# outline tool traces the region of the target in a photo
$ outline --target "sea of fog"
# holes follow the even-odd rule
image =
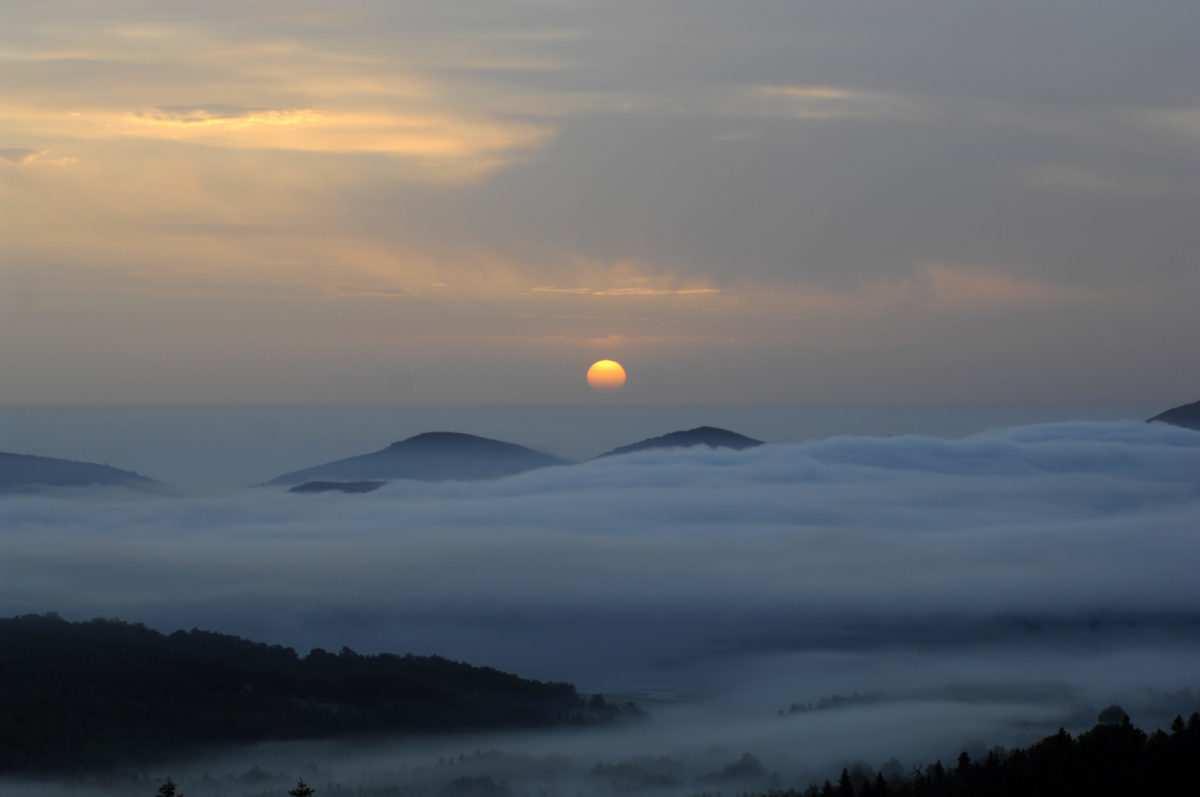
[[[433,653],[639,702],[651,716],[619,728],[550,733],[259,746],[151,768],[151,779],[171,773],[189,796],[281,793],[299,776],[332,794],[338,782],[381,793],[468,794],[488,777],[518,794],[686,794],[807,784],[855,761],[890,770],[1034,740],[1059,728],[1085,730],[1105,706],[1117,702],[1145,729],[1200,708],[1200,433],[1159,424],[1089,420],[999,427],[962,436],[811,434],[741,452],[698,449],[647,452],[475,483],[394,482],[370,494],[293,495],[276,489],[204,486],[157,495],[87,489],[0,498],[0,615],[56,611],[71,620],[116,616],[166,631],[197,626],[295,647]],[[695,423],[713,423],[772,440],[786,439],[746,423],[685,415],[571,439],[589,453]],[[238,485],[321,460],[232,463]],[[357,453],[428,428],[424,417],[369,444],[351,443],[331,456]],[[297,421],[284,412],[256,445],[275,445]],[[566,454],[577,449],[539,444],[532,419],[508,438]],[[275,413],[245,410],[241,433]],[[37,794],[30,784],[7,784],[0,794]],[[154,793],[150,782],[122,793]]]

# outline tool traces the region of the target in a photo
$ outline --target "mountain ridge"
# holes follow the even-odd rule
[[[428,431],[394,442],[378,450],[286,472],[256,486],[286,486],[299,493],[336,491],[358,493],[371,491],[389,480],[445,481],[497,479],[544,467],[578,464],[574,461],[513,443],[461,432]],[[23,454],[0,452],[0,493],[59,487],[118,486],[142,490],[167,486],[143,474],[96,463]],[[737,450],[760,446],[764,442],[728,430],[710,426],[701,426],[648,438],[604,452],[593,459],[656,449],[693,447],[699,445]]]
[[[700,445],[705,445],[711,448],[727,448],[737,450],[743,450],[763,445],[764,441],[757,440],[738,433],[712,426],[702,426],[691,429],[672,432],[619,447],[600,454],[597,458],[622,455],[641,451],[671,448],[688,448]]]
[[[7,452],[0,452],[0,492],[14,491],[52,487],[121,486],[137,489],[161,486],[160,482],[136,472],[90,462]]]
[[[423,433],[392,443],[383,449],[285,473],[266,482],[266,486],[301,484],[314,481],[355,481],[409,479],[424,481],[481,480],[504,477],[543,467],[570,464],[570,460],[541,452],[516,444],[459,432],[434,431]]]
[[[1200,399],[1198,401],[1174,407],[1147,419],[1147,422],[1159,422],[1190,429],[1200,431]]]
[[[213,745],[292,739],[311,739],[542,728],[609,722],[636,713],[595,698],[587,703],[571,683],[532,680],[486,666],[473,665],[437,656],[360,654],[344,646],[337,654],[316,647],[303,657],[291,648],[198,629],[162,633],[142,625],[108,618],[72,623],[53,613],[0,619],[0,706],[0,774],[83,771],[136,766],[194,753]]]

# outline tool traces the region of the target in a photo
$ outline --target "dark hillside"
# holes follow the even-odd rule
[[[543,727],[564,723],[610,718],[617,710],[591,711],[570,684],[532,681],[486,667],[476,667],[438,657],[360,655],[344,647],[337,655],[318,649],[303,658],[290,648],[255,643],[233,636],[198,630],[168,634],[111,619],[72,624],[52,615],[0,619],[0,773],[101,769],[137,764],[192,752],[205,745],[283,739],[325,738],[349,735]]]
[[[381,450],[283,474],[269,481],[268,485],[291,485],[314,481],[358,481],[404,479],[432,481],[493,479],[547,466],[568,464],[567,460],[514,444],[467,434],[448,432],[427,432],[392,444]]]
[[[702,426],[690,430],[673,432],[617,448],[600,455],[601,457],[619,455],[654,449],[681,448],[703,445],[713,448],[725,448],[741,450],[763,445],[763,441],[757,440],[731,431],[709,426]]]
[[[1200,400],[1192,403],[1179,406],[1165,411],[1149,419],[1148,422],[1160,422],[1200,431]]]
[[[1130,724],[1127,716],[1121,721],[1107,720],[1103,712],[1096,727],[1075,737],[1062,730],[1026,748],[1010,750],[997,749],[974,761],[964,751],[949,768],[939,761],[927,766],[917,766],[908,778],[888,778],[858,769],[853,773],[843,769],[838,785],[826,781],[821,787],[811,786],[807,789],[769,792],[767,797],[883,797],[890,795],[909,797],[1098,797],[1170,797],[1197,793],[1196,763],[1200,760],[1200,714],[1192,714],[1189,720],[1177,717],[1169,732],[1159,730],[1149,735]]]
[[[338,492],[354,494],[372,492],[387,483],[383,481],[356,481],[352,482],[340,481],[310,481],[289,488],[288,492],[310,494],[330,492]]]
[[[139,488],[149,487],[158,484],[153,480],[134,472],[94,463],[30,455],[0,452],[0,492],[45,487],[79,487],[95,485],[118,485]]]

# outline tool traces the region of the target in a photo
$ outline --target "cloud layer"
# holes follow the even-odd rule
[[[196,626],[299,647],[435,653],[638,699],[655,715],[651,724],[597,734],[470,738],[364,746],[267,747],[170,768],[178,776],[245,771],[253,764],[293,774],[315,760],[349,783],[423,783],[443,776],[425,766],[477,750],[501,750],[457,773],[490,773],[533,788],[587,776],[593,765],[673,756],[688,783],[751,750],[790,786],[833,775],[853,757],[877,767],[893,755],[910,764],[1034,740],[1060,726],[1085,729],[1103,706],[1119,701],[1139,723],[1152,727],[1193,708],[1200,590],[1193,573],[1200,548],[1200,434],[1159,424],[1078,422],[1008,428],[953,440],[924,437],[844,437],[735,452],[692,449],[639,453],[482,483],[394,483],[366,495],[295,495],[264,489],[162,497],[89,490],[6,497],[0,506],[0,612],[58,611],[73,620],[112,615],[169,630]],[[858,693],[859,698],[833,709],[787,714],[788,706]]]
[[[1200,550],[1194,530],[1200,511],[1200,435],[1156,424],[1078,423],[1015,428],[950,441],[933,438],[835,438],[803,445],[771,445],[743,452],[680,450],[612,458],[485,483],[394,483],[366,496],[295,496],[264,489],[193,497],[141,498],[79,495],[7,498],[0,506],[5,527],[0,606],[6,613],[57,610],[70,617],[119,615],[165,628],[200,625],[294,645],[437,652],[557,678],[597,677],[609,667],[644,671],[667,659],[759,646],[782,650],[901,643],[930,623],[943,625],[931,643],[978,642],[1020,631],[1022,620],[1074,629],[1131,616],[1179,619],[1200,611],[1200,590],[1188,573]]]

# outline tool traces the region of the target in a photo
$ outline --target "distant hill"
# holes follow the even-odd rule
[[[1179,406],[1168,410],[1149,419],[1148,422],[1161,422],[1200,431],[1200,400],[1192,403]]]
[[[293,649],[251,642],[234,636],[194,629],[165,635],[140,625],[111,620],[70,623],[51,613],[0,620],[0,773],[114,770],[196,752],[206,746],[270,740],[330,738],[362,735],[544,727],[608,721],[635,710],[619,708],[595,696],[587,703],[568,683],[545,683],[434,656],[362,655],[344,647],[337,655],[318,648],[301,658]]]
[[[311,494],[328,492],[361,493],[371,492],[383,486],[387,481],[358,481],[354,482],[336,481],[310,481],[289,488],[288,492]]]
[[[655,449],[691,447],[699,445],[704,445],[714,448],[726,448],[741,450],[763,445],[763,442],[731,431],[709,426],[702,426],[690,430],[673,432],[617,448],[600,455],[601,457],[625,454]]]
[[[267,485],[288,485],[314,481],[356,481],[406,479],[432,481],[493,479],[547,466],[570,464],[567,460],[514,444],[468,434],[449,432],[427,432],[395,443],[382,450],[283,474],[269,481]]]
[[[78,487],[96,485],[115,485],[144,488],[160,484],[154,480],[134,472],[93,463],[30,455],[0,452],[0,492],[33,489],[40,487]]]

